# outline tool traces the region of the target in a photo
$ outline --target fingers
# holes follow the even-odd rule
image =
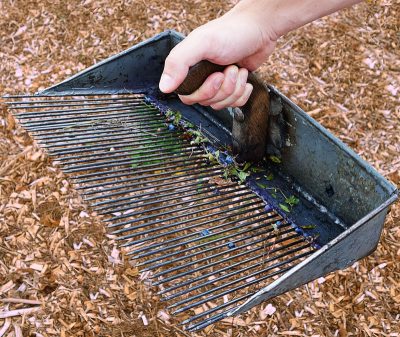
[[[237,84],[240,80],[244,80],[244,85],[247,80],[247,73],[245,74],[245,78],[239,78],[239,68],[234,65],[230,65],[225,68],[224,73],[224,80],[220,88],[214,97],[210,99],[201,101],[199,99],[199,104],[203,105],[208,106],[213,104],[224,100],[235,92]]]
[[[190,105],[212,99],[217,94],[221,87],[224,81],[224,73],[214,73],[207,78],[200,88],[190,95],[179,95],[182,102],[188,105]]]
[[[192,66],[206,58],[206,54],[209,49],[210,39],[206,39],[202,38],[202,35],[195,30],[188,35],[185,39],[172,49],[165,61],[163,73],[160,80],[159,87],[162,92],[167,93],[173,92],[183,81],[187,75],[190,66]]]
[[[249,97],[251,93],[252,89],[252,85],[247,82],[248,72],[246,68],[241,68],[239,71],[237,80],[235,84],[235,87],[233,92],[222,99],[214,101],[210,104],[213,109],[218,110],[222,109],[226,107],[236,107],[244,105]]]
[[[246,103],[250,96],[253,88],[251,84],[247,83],[248,71],[244,68],[239,69],[236,65],[231,65],[226,68],[223,73],[215,73],[209,76],[200,88],[190,95],[181,95],[179,96],[183,103],[190,105],[196,103],[207,106],[211,106],[213,109],[218,110],[228,107],[238,107],[242,106]]]
[[[240,107],[244,105],[245,105],[249,98],[253,89],[253,86],[249,83],[247,83],[241,96],[237,97],[230,97],[223,101],[215,104],[212,104],[211,107],[215,110],[220,110],[227,107]]]

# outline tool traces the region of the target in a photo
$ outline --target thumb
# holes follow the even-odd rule
[[[162,92],[166,93],[170,93],[177,89],[184,80],[186,78],[189,68],[204,59],[207,51],[207,44],[194,34],[191,34],[180,43],[172,49],[165,62],[163,73],[160,80],[159,87]]]

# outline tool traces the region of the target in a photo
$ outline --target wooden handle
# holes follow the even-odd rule
[[[252,84],[253,90],[246,104],[240,108],[244,116],[244,120],[240,114],[235,114],[232,129],[232,141],[233,149],[238,161],[251,161],[255,162],[259,161],[265,156],[269,115],[269,90],[255,74],[250,73],[248,77],[248,83]],[[187,95],[192,93],[202,85],[209,75],[215,72],[224,72],[225,66],[218,65],[205,60],[191,67],[186,78],[175,92],[182,95]]]
[[[208,77],[210,75],[216,72],[223,72],[226,66],[218,65],[210,62],[206,60],[203,60],[198,63],[190,68],[187,76],[180,86],[174,91],[181,95],[188,95],[192,93],[200,87]]]

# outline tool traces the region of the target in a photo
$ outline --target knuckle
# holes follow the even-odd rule
[[[213,86],[207,85],[205,86],[199,90],[198,97],[198,101],[203,101],[212,99],[215,95],[216,94],[216,90],[211,87]]]

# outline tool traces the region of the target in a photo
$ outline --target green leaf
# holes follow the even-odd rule
[[[271,195],[272,197],[276,199],[277,197],[276,193],[272,192]]]
[[[243,171],[247,171],[249,169],[251,165],[251,163],[247,162],[246,162],[244,166]]]
[[[290,210],[287,205],[283,204],[279,204],[280,208],[286,212],[290,212]]]
[[[279,157],[275,156],[271,156],[269,157],[272,162],[277,163],[281,163],[281,159]]]
[[[257,167],[251,167],[251,171],[254,173],[256,173],[263,172],[264,170],[263,168]]]
[[[245,181],[247,177],[248,175],[249,177],[249,173],[247,173],[243,171],[239,171],[237,175],[241,183],[245,182]]]
[[[256,182],[257,186],[259,186],[259,187],[264,189],[268,186],[267,185],[262,183]]]
[[[174,116],[174,112],[172,110],[168,110],[165,115],[168,117],[170,117]]]
[[[272,181],[274,178],[274,177],[273,173],[269,173],[268,175],[265,175],[265,177],[268,181]]]
[[[297,198],[293,195],[285,199],[285,201],[288,205],[293,206],[297,205],[299,203],[299,199]]]
[[[216,235],[215,235],[208,237],[205,238],[200,241],[201,243],[206,242],[208,242],[220,239],[224,237],[224,235],[218,234]]]
[[[308,225],[299,226],[303,229],[312,229],[316,228],[316,225],[310,224]]]

